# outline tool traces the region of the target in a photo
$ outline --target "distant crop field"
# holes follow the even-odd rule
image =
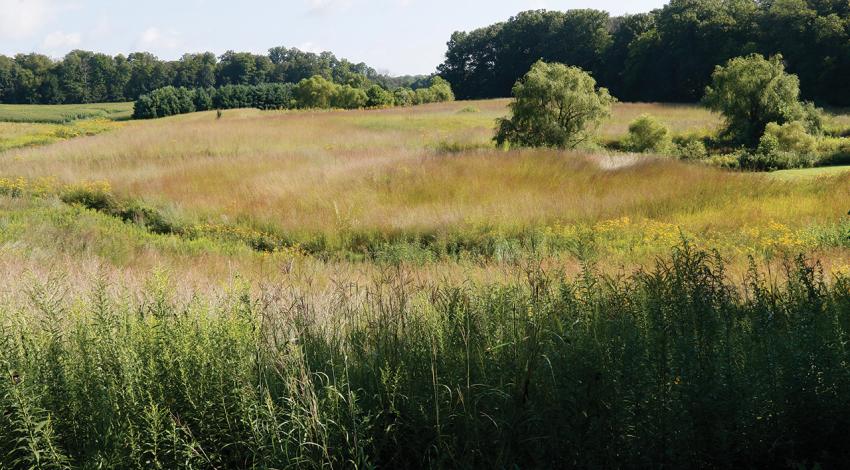
[[[117,103],[74,104],[66,105],[33,105],[11,104],[0,104],[0,121],[7,122],[38,123],[66,123],[78,120],[95,119],[122,120],[131,118],[133,108],[133,102]]]

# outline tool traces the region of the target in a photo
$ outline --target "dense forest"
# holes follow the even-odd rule
[[[229,51],[219,57],[210,52],[184,55],[178,61],[163,61],[146,51],[114,56],[75,49],[58,62],[42,54],[19,54],[12,58],[0,55],[0,103],[52,104],[132,101],[154,90],[168,86],[194,88],[220,87],[227,85],[256,85],[266,83],[296,83],[309,77],[320,76],[337,84],[366,89],[370,83],[377,83],[386,88],[429,86],[428,77],[415,76],[391,77],[380,74],[364,63],[357,64],[338,58],[328,51],[320,54],[301,51],[294,48],[274,47],[265,55]]]
[[[484,98],[508,96],[514,83],[538,60],[575,65],[589,71],[619,99],[629,101],[695,102],[702,97],[714,67],[734,57],[756,52],[768,55],[782,53],[789,71],[800,77],[802,95],[823,105],[850,105],[850,5],[847,0],[672,0],[668,5],[653,12],[622,17],[612,17],[606,12],[594,10],[550,11],[527,11],[500,23],[469,32],[455,32],[449,42],[445,62],[439,66],[439,74],[449,81],[458,99]]]

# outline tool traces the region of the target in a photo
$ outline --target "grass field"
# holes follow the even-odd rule
[[[99,119],[122,120],[129,119],[133,111],[133,102],[128,102],[118,103],[72,104],[64,105],[34,105],[0,104],[0,122],[49,123],[58,124],[87,119]]]
[[[54,178],[59,185],[106,181],[117,196],[145,202],[161,210],[178,225],[200,227],[207,233],[264,233],[288,247],[298,247],[322,257],[376,257],[388,251],[422,261],[460,256],[508,257],[534,242],[559,256],[575,257],[577,248],[617,266],[649,261],[685,237],[703,246],[715,247],[742,263],[749,254],[763,259],[797,249],[837,251],[830,259],[837,264],[847,259],[846,241],[842,238],[850,196],[849,175],[838,173],[828,178],[786,180],[762,174],[732,172],[675,161],[636,156],[542,151],[496,151],[489,140],[495,117],[504,112],[504,101],[431,105],[412,109],[342,112],[266,112],[234,109],[218,120],[212,112],[139,123],[110,132],[57,145],[9,152],[0,164],[0,172],[10,178]],[[620,104],[603,134],[615,135],[636,115],[651,111],[683,133],[718,125],[716,117],[693,107]]]
[[[811,178],[811,177],[832,176],[839,175],[850,171],[850,166],[830,166],[826,167],[820,167],[804,169],[789,170],[785,170],[773,172],[771,176],[782,179]]]
[[[0,156],[0,325],[0,468],[259,468],[424,468],[657,467],[686,468],[839,465],[847,460],[850,304],[850,172],[835,168],[766,174],[737,172],[665,158],[602,151],[496,150],[490,140],[495,119],[505,113],[505,99],[362,111],[287,111],[230,110],[124,123],[88,120],[65,124],[0,124],[8,144]],[[600,139],[619,139],[635,116],[651,112],[679,134],[708,132],[721,124],[717,116],[692,105],[618,104]]]

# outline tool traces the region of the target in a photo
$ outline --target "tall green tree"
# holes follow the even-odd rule
[[[514,101],[509,105],[512,117],[500,119],[497,135],[493,139],[500,145],[508,143],[522,146],[568,148],[574,148],[590,139],[603,120],[610,115],[611,106],[616,100],[603,88],[598,88],[592,76],[579,68],[539,61],[531,69],[513,88]]]
[[[800,101],[799,80],[797,76],[787,73],[783,64],[781,54],[768,59],[758,53],[733,59],[724,66],[718,66],[712,76],[712,83],[706,90],[704,102],[710,109],[722,113],[726,121],[726,133],[737,142],[752,146],[757,144],[769,123],[781,124],[806,118],[806,109]]]

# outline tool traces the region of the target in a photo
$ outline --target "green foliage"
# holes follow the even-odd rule
[[[120,198],[114,195],[108,185],[102,184],[83,184],[70,186],[64,189],[60,195],[60,199],[67,204],[76,205],[103,213],[121,220],[138,225],[155,234],[171,234],[183,232],[181,227],[160,211],[136,201]]]
[[[736,142],[751,146],[756,145],[770,122],[781,124],[806,118],[806,111],[799,99],[799,80],[796,76],[786,73],[781,54],[768,59],[756,53],[748,56],[732,59],[724,66],[718,66],[712,76],[712,84],[706,90],[704,101],[712,110],[722,113],[727,122],[726,133]]]
[[[367,106],[375,108],[380,108],[393,106],[394,102],[394,94],[379,85],[373,85],[366,90],[368,99]]]
[[[373,81],[389,87],[391,83],[412,84],[418,77],[402,77],[398,79],[381,75],[363,63],[355,64],[326,52],[318,54],[275,46],[266,56],[245,52],[226,51],[219,59],[212,53],[185,54],[177,61],[163,61],[147,52],[137,52],[126,56],[112,56],[74,49],[58,62],[41,54],[19,54],[12,58],[0,55],[0,103],[36,103],[40,104],[114,102],[136,100],[154,90],[168,86],[191,89],[218,87],[229,85],[247,85],[296,83],[311,76],[321,76],[337,83],[363,88]]]
[[[226,85],[219,88],[199,88],[191,90],[184,88],[164,87],[143,95],[135,102],[133,118],[148,119],[210,109],[257,108],[267,110],[271,109],[316,108],[324,109],[331,108],[352,109],[391,106],[398,100],[401,106],[453,100],[453,94],[447,82],[437,77],[433,77],[429,87],[415,90],[397,89],[392,93],[377,85],[365,89],[347,85],[339,85],[320,76],[314,76],[295,84],[265,83],[257,85]]]
[[[843,1],[785,0],[779,1],[725,0],[671,0],[662,7],[647,13],[614,17],[596,10],[546,11],[539,10],[522,12],[504,21],[468,32],[455,32],[449,40],[444,62],[438,68],[461,99],[477,99],[509,96],[512,86],[529,68],[535,60],[570,64],[592,72],[602,85],[623,100],[645,102],[694,102],[700,99],[715,67],[735,57],[755,52],[770,54],[783,53],[790,71],[801,78],[802,97],[835,106],[850,106],[850,59],[850,7]]]
[[[300,108],[330,108],[338,87],[332,82],[320,76],[316,76],[302,80],[292,90]]]
[[[399,88],[395,90],[394,89],[393,94],[394,102],[396,106],[411,106],[415,104],[416,98],[415,92],[411,89],[407,88]]]
[[[644,114],[635,119],[629,126],[629,132],[622,144],[623,148],[632,152],[637,152],[664,153],[670,150],[672,142],[669,130],[665,125],[650,115]]]
[[[674,151],[675,155],[684,160],[703,160],[709,156],[708,150],[703,140],[696,136],[686,136],[674,138]]]
[[[548,64],[542,61],[536,63],[521,81],[516,83],[513,89],[514,99],[510,105],[511,117],[501,119],[494,139],[499,146],[509,142],[514,145],[540,147],[574,148],[590,139],[603,120],[610,115],[611,106],[616,100],[603,88],[597,89],[595,80],[581,69],[560,64]]]
[[[369,97],[366,91],[347,85],[336,87],[331,100],[331,107],[345,109],[356,109],[364,107],[369,103]]]
[[[775,139],[781,149],[803,155],[811,155],[815,153],[817,149],[817,139],[807,133],[806,127],[799,121],[785,123],[781,125],[772,122],[767,125],[762,139],[769,137]]]
[[[741,152],[740,163],[741,168],[763,171],[768,171],[812,167],[817,161],[816,151],[817,147],[817,140],[808,134],[803,123],[799,122],[791,122],[781,125],[772,122],[768,124],[755,152]]]
[[[850,323],[850,280],[840,276],[827,283],[819,269],[802,259],[790,260],[782,278],[766,278],[754,267],[741,279],[728,273],[718,257],[683,246],[658,264],[627,277],[608,278],[588,269],[574,280],[530,266],[526,279],[506,285],[440,282],[418,286],[401,266],[388,269],[352,297],[349,284],[341,285],[332,302],[322,302],[292,287],[254,291],[238,282],[217,298],[180,300],[167,273],[154,273],[138,293],[96,278],[86,297],[70,297],[60,281],[34,279],[27,306],[0,309],[0,370],[0,433],[4,462],[14,467],[137,468],[399,468],[478,468],[557,467],[565,461],[577,467],[773,467],[816,462],[825,468],[840,467],[849,457],[844,424],[850,419],[847,334]]]

